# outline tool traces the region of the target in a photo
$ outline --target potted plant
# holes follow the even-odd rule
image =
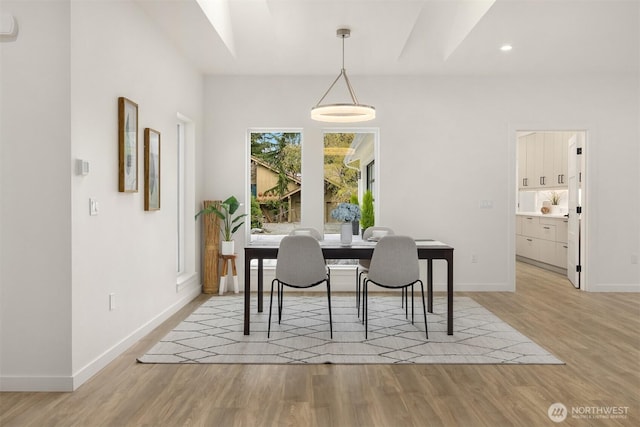
[[[352,228],[353,226],[352,233],[353,235],[357,235],[359,234],[360,224],[359,219],[357,220],[352,221]],[[354,205],[359,206],[359,202],[357,194],[352,194],[350,198],[350,203]]]
[[[341,244],[350,244],[352,240],[353,229],[352,222],[360,219],[361,214],[359,205],[349,203],[340,203],[331,213],[331,217],[342,222],[341,233]]]
[[[195,216],[196,220],[199,215],[213,213],[221,219],[222,223],[220,228],[223,240],[222,243],[221,253],[224,255],[230,255],[234,253],[234,242],[232,239],[233,234],[245,223],[243,219],[247,214],[236,214],[240,204],[234,195],[221,202],[219,210],[215,205],[211,205],[199,211]]]
[[[551,204],[550,211],[551,214],[556,214],[560,213],[559,204],[560,199],[560,195],[557,191],[553,191],[549,193],[549,196],[548,200],[549,200]]]
[[[362,216],[361,220],[362,230],[364,231],[369,227],[374,226],[374,213],[373,198],[371,190],[366,190],[363,196]]]

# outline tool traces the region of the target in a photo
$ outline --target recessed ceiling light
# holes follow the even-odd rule
[[[501,51],[506,52],[511,51],[513,47],[509,44],[505,44],[500,47],[500,49]]]

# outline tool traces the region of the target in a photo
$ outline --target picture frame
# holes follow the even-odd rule
[[[138,192],[138,104],[124,97],[118,97],[118,129],[119,163],[119,192]]]
[[[145,211],[152,211],[160,209],[160,196],[161,146],[161,137],[160,132],[150,128],[145,128],[144,133],[144,188],[145,193],[144,202],[144,207]]]

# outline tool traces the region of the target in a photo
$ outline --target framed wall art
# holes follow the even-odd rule
[[[137,157],[138,151],[138,105],[134,102],[124,97],[118,97],[118,129],[119,151],[119,192],[138,192],[138,161]]]
[[[145,128],[144,133],[144,186],[145,188],[144,207],[145,211],[160,210],[160,143],[161,137],[159,132],[149,128]]]

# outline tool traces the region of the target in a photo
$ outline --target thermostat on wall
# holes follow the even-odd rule
[[[77,175],[80,175],[85,176],[89,174],[89,162],[85,160],[80,159],[76,159],[76,171]]]

